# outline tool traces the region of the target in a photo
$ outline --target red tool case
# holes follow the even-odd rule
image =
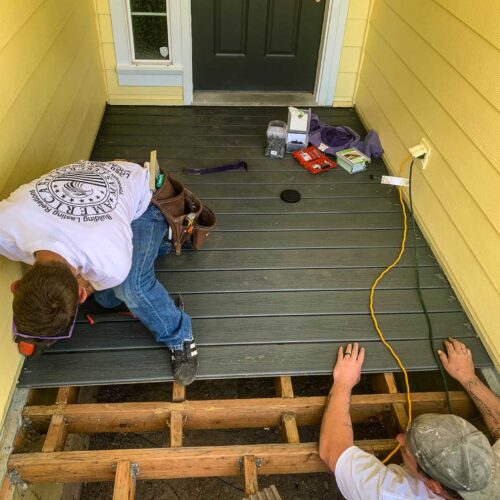
[[[298,162],[302,166],[314,175],[328,170],[337,166],[336,162],[329,158],[314,146],[312,146],[293,152],[292,155]]]

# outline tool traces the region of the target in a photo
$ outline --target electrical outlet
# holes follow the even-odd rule
[[[409,148],[409,151],[412,157],[416,160],[418,160],[421,168],[424,169],[426,168],[431,152],[431,148],[429,143],[426,139],[422,138],[419,144],[416,145]]]

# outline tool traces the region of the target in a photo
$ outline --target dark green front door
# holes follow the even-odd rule
[[[325,0],[192,0],[193,74],[194,90],[298,91],[312,92],[314,88],[325,4]]]

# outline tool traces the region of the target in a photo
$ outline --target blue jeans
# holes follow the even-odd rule
[[[154,270],[154,263],[157,256],[172,252],[172,246],[170,242],[163,240],[168,230],[168,225],[158,208],[151,204],[144,214],[131,223],[133,235],[133,250],[131,270],[124,282],[114,288],[95,292],[95,299],[102,307],[113,308],[124,302],[128,308],[153,334],[156,340],[165,344],[172,350],[181,349],[184,341],[192,339],[191,317],[179,309],[163,286],[156,278]]]

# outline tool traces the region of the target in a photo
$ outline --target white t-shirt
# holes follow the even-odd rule
[[[149,186],[149,170],[137,164],[123,161],[113,162],[102,162],[83,161],[53,170],[36,180],[21,186],[6,199],[0,202],[0,254],[12,260],[34,264],[34,252],[41,250],[50,250],[60,255],[98,290],[110,288],[122,283],[128,275],[132,260],[132,237],[131,222],[141,216],[147,208],[152,196]]]
[[[416,499],[420,500],[435,499],[442,499],[425,486],[425,484],[407,473],[403,467],[392,464],[386,466],[374,456],[355,446],[351,446],[343,452],[336,463],[335,476],[337,484],[342,494],[349,500],[401,500]]]

